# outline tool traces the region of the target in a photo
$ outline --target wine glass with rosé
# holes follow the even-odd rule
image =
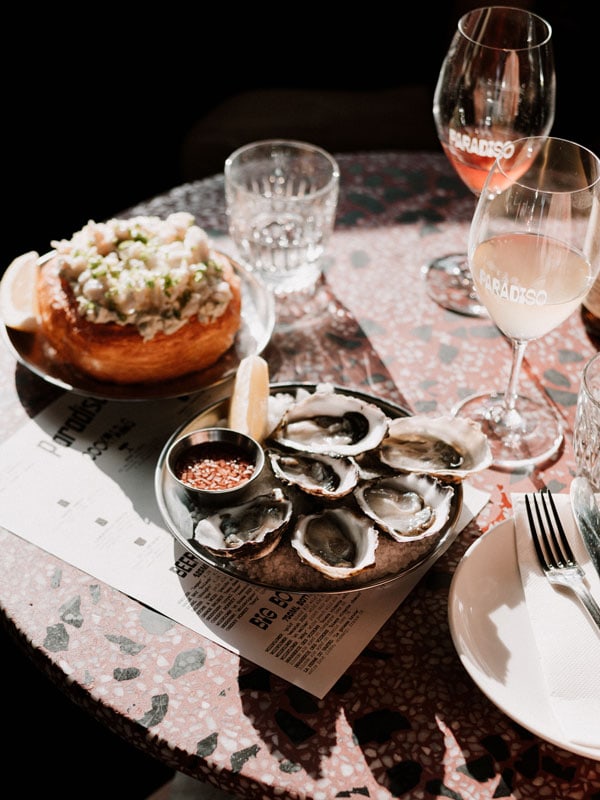
[[[600,159],[589,150],[571,141],[548,136],[518,139],[506,145],[490,171],[477,203],[468,238],[468,258],[475,287],[492,320],[512,345],[512,365],[506,390],[467,397],[452,413],[480,423],[489,440],[495,466],[502,469],[526,468],[548,460],[558,451],[563,439],[563,426],[549,402],[524,396],[518,392],[519,375],[527,343],[555,329],[578,307],[600,270]]]
[[[460,178],[475,196],[479,196],[489,170],[507,141],[523,137],[549,135],[555,114],[555,76],[551,26],[541,17],[523,9],[503,6],[492,6],[471,10],[461,17],[442,65],[434,93],[433,114],[437,132],[443,151]],[[428,294],[442,307],[471,316],[487,316],[485,305],[481,303],[473,286],[466,253],[453,253],[436,258],[424,266],[424,272]]]

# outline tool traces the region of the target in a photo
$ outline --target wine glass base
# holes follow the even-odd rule
[[[547,461],[553,457],[559,450],[564,438],[562,423],[550,406],[519,394],[514,410],[506,414],[504,410],[504,393],[496,392],[470,396],[453,408],[453,415],[468,418],[480,424],[483,432],[487,435],[492,454],[494,467],[508,470],[528,468]]]
[[[452,254],[431,261],[423,268],[428,294],[439,305],[449,310],[469,316],[484,317],[489,317],[487,310],[481,303],[473,285],[466,254]]]

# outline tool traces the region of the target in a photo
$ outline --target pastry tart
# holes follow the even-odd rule
[[[99,380],[125,384],[168,380],[212,366],[232,345],[241,324],[241,284],[231,262],[226,256],[211,249],[205,232],[195,225],[192,214],[177,212],[163,220],[157,217],[141,217],[97,223],[91,221],[70,239],[52,242],[54,253],[40,267],[37,278],[38,323],[56,358]]]

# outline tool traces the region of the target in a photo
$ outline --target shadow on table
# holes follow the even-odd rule
[[[272,753],[282,773],[290,773],[290,786],[297,771],[317,782],[325,777],[325,765],[347,744],[346,760],[356,759],[359,747],[366,769],[364,775],[398,795],[416,789],[435,795],[451,791],[444,782],[450,772],[460,775],[461,788],[473,790],[489,780],[499,781],[500,790],[509,789],[512,764],[529,760],[534,771],[539,768],[538,746],[534,737],[499,711],[477,688],[458,659],[449,631],[447,615],[449,587],[455,565],[471,542],[473,531],[469,529],[433,567],[322,700],[242,658],[238,680],[242,710],[256,731],[258,743],[276,742]],[[346,788],[340,772],[336,789],[350,796],[371,790],[370,785],[355,786],[360,770],[354,770]],[[510,654],[498,638],[494,668],[499,680],[508,668]],[[238,771],[257,754],[255,746],[231,754],[232,770]],[[474,742],[472,719],[485,721]],[[493,640],[494,627],[492,622],[487,632]],[[216,635],[223,636],[222,629],[214,625]]]
[[[481,787],[482,774],[486,781],[501,772],[498,762],[509,759],[509,740],[518,737],[518,753],[530,747],[533,737],[515,725],[478,691],[457,658],[450,637],[446,615],[450,573],[435,566],[396,612],[394,621],[386,624],[322,700],[248,663],[240,673],[239,683],[243,709],[262,742],[271,741],[273,728],[277,730],[277,758],[282,772],[304,771],[315,782],[324,776],[324,766],[340,749],[340,735],[360,748],[369,776],[397,796],[419,789],[436,796],[450,791],[443,781],[452,768],[464,772],[464,787]],[[470,738],[464,743],[465,755],[461,751],[460,729],[452,735],[444,725],[472,714],[488,722],[477,743]],[[335,788],[347,797],[369,792],[371,787],[355,785],[359,771],[353,770],[348,786],[344,787],[341,772]],[[358,756],[354,749],[344,754],[348,762]],[[408,642],[397,635],[406,629]],[[264,696],[263,706],[255,699]],[[257,707],[266,709],[257,716]],[[391,698],[402,698],[401,704]]]

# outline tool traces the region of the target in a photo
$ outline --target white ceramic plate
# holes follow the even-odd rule
[[[525,728],[544,739],[569,751],[598,760],[599,752],[565,740],[551,711],[544,689],[534,640],[521,583],[514,540],[514,522],[509,519],[492,528],[469,547],[454,574],[449,593],[449,625],[455,648],[467,672],[488,698],[505,713]]]
[[[29,333],[6,328],[0,324],[0,330],[8,347],[16,359],[38,376],[60,388],[95,397],[118,400],[148,400],[180,397],[215,388],[228,380],[234,375],[241,360],[251,354],[260,354],[270,341],[275,321],[274,300],[262,282],[232,259],[232,264],[241,282],[242,298],[242,319],[240,329],[231,348],[213,365],[205,370],[193,373],[174,379],[153,383],[122,385],[99,381],[75,369],[69,365],[54,360],[49,354],[42,335],[38,332]],[[52,252],[42,257],[40,261],[48,260]]]

